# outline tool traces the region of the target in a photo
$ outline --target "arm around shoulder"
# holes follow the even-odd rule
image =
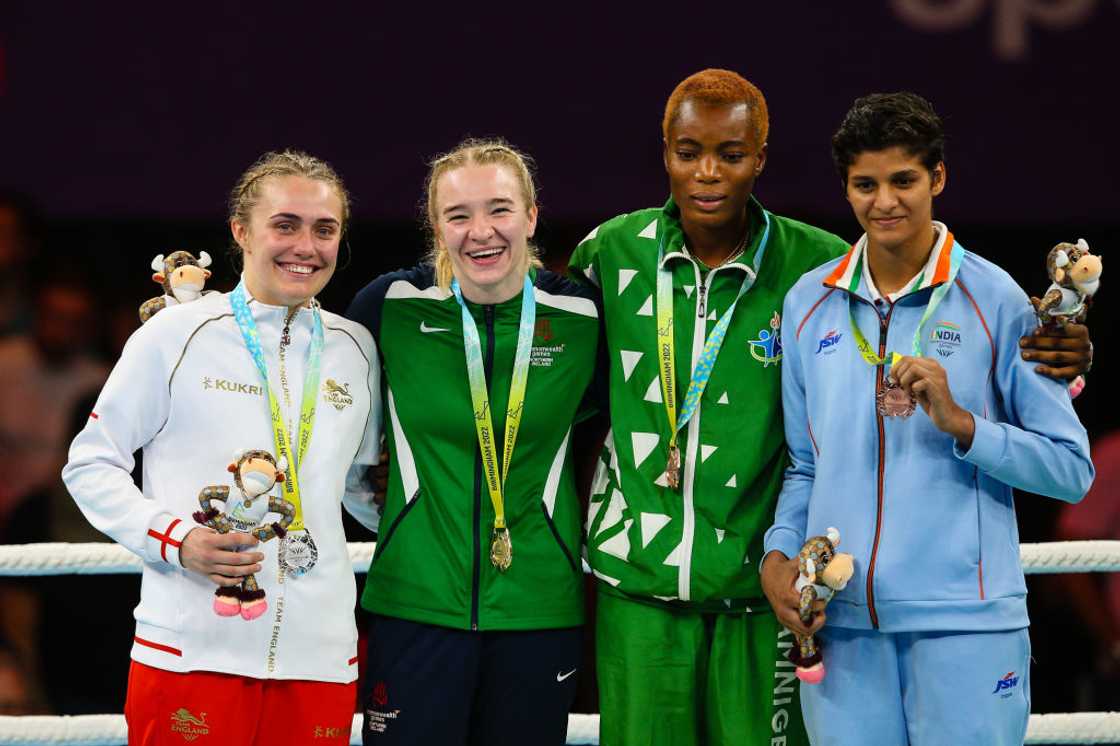
[[[1088,436],[1074,409],[1067,389],[1063,383],[1037,375],[1032,364],[1021,358],[1017,340],[1035,327],[1035,315],[1025,294],[1007,277],[998,302],[992,331],[996,352],[994,382],[1006,416],[1006,421],[991,420],[974,413],[975,429],[971,445],[966,452],[957,447],[954,453],[991,476],[1013,487],[1073,503],[1080,502],[1092,483],[1095,471],[1089,455]]]

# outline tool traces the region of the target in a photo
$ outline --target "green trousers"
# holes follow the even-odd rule
[[[783,656],[793,643],[793,636],[778,623],[771,611],[748,614],[705,613],[643,603],[600,588],[597,607],[596,644],[601,717],[600,746],[809,746],[801,715],[799,687],[792,664]]]

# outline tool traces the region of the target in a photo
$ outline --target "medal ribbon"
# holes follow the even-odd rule
[[[663,398],[670,429],[670,453],[676,446],[678,433],[691,418],[699,406],[700,399],[710,377],[737,303],[755,282],[767,245],[770,228],[769,213],[763,210],[764,230],[761,240],[735,300],[709,333],[692,373],[679,413],[676,404],[677,387],[675,365],[672,272],[664,264],[665,231],[660,228],[661,238],[658,251],[658,268],[656,282],[656,315],[659,362],[659,374]]]
[[[293,457],[288,431],[284,421],[279,403],[269,383],[268,372],[260,342],[258,330],[248,306],[243,280],[230,295],[230,301],[234,316],[246,346],[261,376],[268,394],[274,442],[278,456],[284,457],[289,465],[282,486],[284,497],[295,506],[295,516],[288,528],[289,533],[304,530],[300,490],[297,472],[308,447],[314,423],[316,408],[316,396],[319,384],[321,355],[324,344],[324,332],[318,304],[312,299],[311,306],[313,317],[312,339],[307,354],[298,435],[298,460]]]
[[[467,306],[457,280],[452,280],[451,289],[461,307],[466,363],[477,435],[487,486],[495,513],[494,529],[506,530],[504,510],[504,486],[509,470],[523,411],[536,314],[534,289],[531,279],[526,275],[523,289],[519,331],[506,415],[501,470],[499,474],[495,448],[489,396],[482,355],[480,339],[476,323]]]
[[[963,248],[954,241],[951,248],[949,273],[946,281],[934,288],[920,320],[912,341],[912,355],[916,357],[922,356],[922,329],[951,287],[959,271],[964,252]],[[862,275],[862,264],[866,256],[865,252],[858,260],[861,264],[854,269],[849,289],[849,318],[852,335],[856,342],[857,348],[865,361],[871,366],[892,365],[903,356],[896,352],[888,352],[885,356],[881,357],[874,353],[871,344],[862,333],[854,317],[851,300],[857,289]]]

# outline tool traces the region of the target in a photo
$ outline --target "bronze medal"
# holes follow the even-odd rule
[[[883,416],[904,419],[913,414],[917,405],[917,400],[896,382],[888,378],[881,386],[876,396],[878,413]]]
[[[670,446],[667,464],[665,472],[666,480],[669,487],[675,490],[679,488],[680,478],[680,452],[676,445]]]
[[[507,571],[511,565],[512,561],[512,545],[508,528],[495,528],[492,534],[492,541],[490,549],[490,559],[492,564],[501,572]]]

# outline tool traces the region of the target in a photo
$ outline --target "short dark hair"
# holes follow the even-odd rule
[[[945,136],[942,121],[928,101],[915,93],[906,92],[872,94],[857,99],[847,113],[832,140],[832,150],[834,163],[843,180],[847,180],[848,170],[861,152],[879,151],[894,147],[902,147],[911,155],[918,157],[930,172],[944,159]]]

